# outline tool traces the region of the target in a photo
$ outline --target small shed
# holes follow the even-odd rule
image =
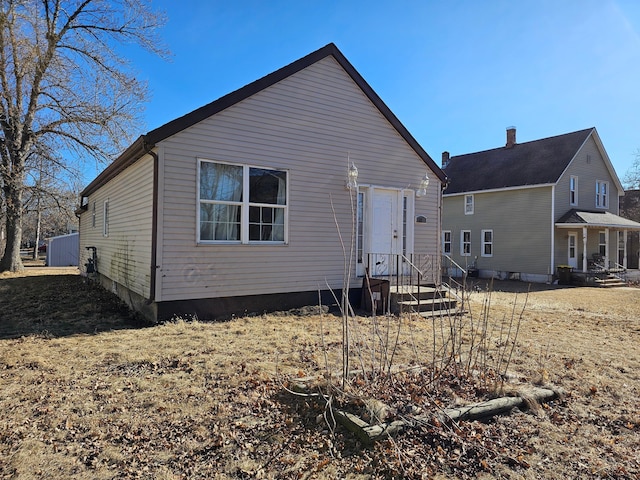
[[[47,245],[46,266],[79,266],[79,232],[49,238]]]

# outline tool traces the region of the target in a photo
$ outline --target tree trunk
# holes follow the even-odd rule
[[[22,238],[21,209],[22,211],[22,196],[20,190],[11,189],[9,186],[5,185],[6,213],[6,246],[4,254],[0,260],[0,272],[8,271],[15,272],[19,272],[24,270],[20,254],[20,246]]]
[[[41,228],[41,219],[42,215],[39,197],[37,203],[37,217],[35,233],[35,243],[33,255],[33,260],[38,260],[39,256],[39,248]]]

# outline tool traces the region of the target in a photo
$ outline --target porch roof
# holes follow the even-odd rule
[[[561,228],[592,227],[590,228],[610,228],[620,230],[640,230],[640,223],[619,216],[607,211],[580,211],[573,208],[560,218],[555,224],[556,227]]]

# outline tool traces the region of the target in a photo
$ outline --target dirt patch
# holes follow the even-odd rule
[[[639,478],[640,422],[637,399],[640,394],[640,289],[544,288],[526,295],[496,286],[491,298],[493,317],[499,321],[527,300],[509,374],[519,383],[562,387],[567,396],[537,408],[482,422],[461,422],[454,428],[423,424],[367,448],[338,426],[332,434],[323,416],[325,409],[311,397],[294,397],[283,389],[283,382],[295,377],[320,376],[326,371],[340,371],[341,319],[330,315],[264,315],[221,323],[175,322],[149,328],[133,328],[135,319],[113,296],[84,283],[78,275],[35,275],[0,279],[0,392],[0,478],[349,478],[353,479],[412,478],[554,479],[559,478]],[[458,405],[480,394],[455,378],[444,379],[436,397],[423,388],[428,379],[406,372],[393,377],[395,397],[383,390],[380,400],[397,410],[409,404],[426,411]],[[402,320],[396,363],[424,363],[430,356],[434,322],[422,319]],[[471,295],[471,317],[477,320],[486,297],[481,291]],[[371,319],[362,317],[356,323],[363,333],[372,327]]]
[[[79,275],[77,267],[52,267],[36,266],[25,268],[25,271],[18,274],[3,273],[0,277],[0,338],[12,338],[30,335],[38,335],[56,337],[84,333],[95,333],[115,329],[140,327],[145,324],[113,295]]]

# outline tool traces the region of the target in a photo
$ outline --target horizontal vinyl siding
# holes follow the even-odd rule
[[[609,211],[617,215],[619,210],[618,192],[616,185],[607,168],[604,160],[593,138],[589,137],[561,177],[556,188],[556,221],[569,210],[574,209],[590,211]],[[609,204],[607,209],[596,208],[595,184],[597,180],[609,182]],[[570,176],[578,176],[578,206],[570,205],[569,193]],[[589,163],[586,158],[590,158]]]
[[[504,272],[517,272],[535,274],[548,274],[550,266],[551,242],[551,187],[539,187],[512,191],[474,194],[474,215],[464,215],[464,195],[452,196],[443,198],[443,230],[452,230],[452,258],[463,267],[472,263],[477,255],[477,267],[482,270],[488,270]],[[481,257],[481,230],[493,230],[493,257]],[[460,230],[471,230],[471,256],[463,258],[460,254]]]
[[[150,277],[153,176],[153,161],[151,156],[147,156],[135,163],[90,196],[88,210],[81,215],[80,241],[81,270],[92,253],[85,247],[94,245],[97,249],[98,269],[99,273],[135,292],[149,299]],[[103,204],[109,198],[109,233],[107,237],[103,237],[104,215]],[[92,203],[96,201],[96,226],[92,228]]]
[[[344,187],[350,158],[359,168],[358,184],[415,189],[428,168],[332,58],[327,58],[162,142],[163,161],[162,198],[161,295],[162,301],[303,291],[342,287],[344,266],[342,249],[331,206],[332,201],[344,241],[350,240],[351,213],[350,194]],[[289,174],[289,241],[287,245],[196,245],[197,158],[287,170]],[[428,172],[431,180],[427,197],[416,200],[416,214],[426,215],[429,223],[416,226],[416,253],[436,253],[438,242],[438,197],[441,185],[434,173]]]

